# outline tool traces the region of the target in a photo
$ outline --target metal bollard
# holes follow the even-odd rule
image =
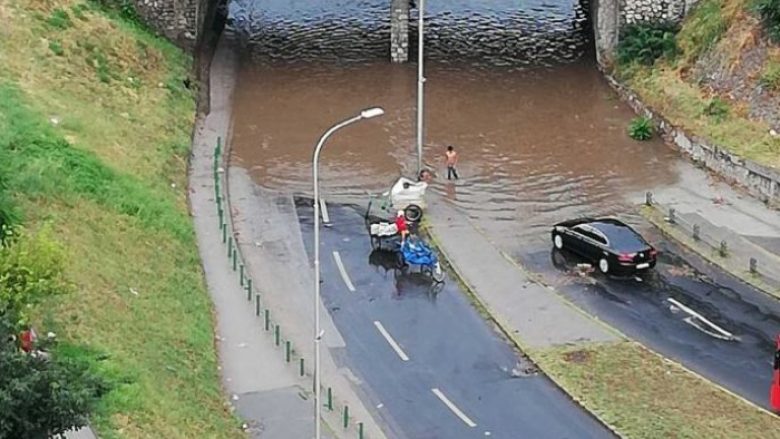
[[[719,251],[720,256],[725,257],[728,255],[728,249],[727,242],[724,240],[720,242]]]
[[[240,264],[239,268],[240,268],[239,272],[240,282],[240,286],[244,287],[244,265],[242,264]],[[250,297],[251,299],[251,294]]]
[[[645,204],[648,206],[652,206],[653,204],[653,193],[649,191],[648,190],[645,194]]]
[[[302,358],[300,358],[300,376],[303,377],[305,373],[304,364],[304,359]]]
[[[329,411],[332,411],[333,410],[333,406],[332,389],[331,387],[328,387],[327,392],[327,407]]]
[[[277,323],[277,325],[275,325],[275,342],[276,346],[280,346],[280,327]]]
[[[698,241],[699,239],[700,241],[700,227],[698,224],[694,224],[693,227],[693,239]]]
[[[348,428],[349,422],[349,410],[347,405],[346,404],[344,408],[343,419],[343,428],[346,429]]]
[[[246,279],[247,283],[247,287],[246,285],[248,299],[246,300],[251,300],[251,296],[253,291],[252,285],[252,281],[251,277]],[[258,312],[259,314],[259,295],[257,295],[256,301],[257,299]]]
[[[236,248],[234,248],[232,254],[232,270],[235,272],[237,269],[237,252]]]
[[[750,273],[752,274],[756,274],[758,273],[757,266],[757,259],[752,257],[749,260],[749,265]]]
[[[218,212],[220,228],[221,228],[223,223],[224,223],[224,210],[220,207],[219,209],[218,207]]]
[[[259,294],[256,294],[255,297],[255,306],[256,316],[260,316],[261,307],[260,304],[260,298]],[[251,293],[251,288],[250,290],[250,295]]]
[[[232,255],[233,249],[233,238],[234,237],[230,236],[228,238],[228,251],[227,255],[229,259]]]
[[[676,222],[675,215],[676,211],[674,208],[670,208],[669,211],[668,223],[675,224]]]
[[[359,439],[363,439],[364,437],[364,426],[363,422],[359,422],[361,423],[358,423],[358,433]]]
[[[265,317],[264,321],[265,325],[265,331],[269,331],[270,327],[270,311],[269,309],[265,309]]]
[[[288,364],[291,360],[291,343],[290,341],[286,341],[285,343],[286,355],[285,353],[286,361]]]

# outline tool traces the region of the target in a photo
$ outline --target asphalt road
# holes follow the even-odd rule
[[[388,437],[421,439],[434,438],[591,438],[614,437],[602,425],[581,409],[541,374],[477,313],[457,284],[449,278],[436,289],[427,277],[413,274],[401,275],[394,268],[394,256],[372,251],[359,208],[329,204],[327,208],[332,227],[323,228],[321,248],[322,297],[346,343],[346,350],[338,355],[356,376],[363,397],[375,407],[388,426]],[[297,200],[297,207],[307,251],[311,257],[313,236],[311,200]]]
[[[640,277],[615,278],[593,273],[582,275],[576,265],[585,262],[570,253],[554,251],[548,237],[540,238],[533,243],[523,243],[525,250],[514,255],[579,306],[654,350],[678,361],[701,374],[761,406],[768,407],[768,395],[772,374],[772,361],[774,350],[774,338],[780,329],[780,303],[704,261],[699,257],[664,238],[658,231],[649,227],[642,227],[642,234],[661,251],[656,270]],[[730,338],[697,317],[691,317],[691,310],[734,337]],[[678,306],[674,301],[686,307],[687,311]]]

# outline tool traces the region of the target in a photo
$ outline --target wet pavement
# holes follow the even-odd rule
[[[583,411],[530,364],[474,310],[456,283],[449,279],[437,286],[426,276],[419,274],[401,274],[396,268],[396,256],[372,251],[359,207],[327,204],[332,227],[323,228],[321,257],[323,300],[346,343],[343,360],[356,374],[362,391],[391,428],[390,437],[416,438],[516,437],[519,430],[527,437],[563,438],[612,437],[610,433]],[[310,254],[313,237],[311,199],[296,201],[303,234]],[[438,391],[468,420],[476,426],[471,426],[441,399]],[[345,273],[341,273],[333,253],[337,251]],[[345,274],[356,290],[351,292],[343,278]],[[391,338],[399,349],[394,348],[386,337]]]
[[[679,361],[688,367],[761,406],[768,408],[768,391],[771,378],[774,338],[780,323],[780,303],[707,263],[697,256],[664,239],[659,232],[645,228],[642,233],[660,250],[657,269],[639,277],[631,276],[620,278],[585,272],[576,265],[587,262],[565,251],[552,250],[551,244],[541,244],[532,251],[515,256],[579,306],[654,350]],[[680,309],[670,298],[698,313],[720,328],[734,335],[734,339],[724,339],[723,334]]]

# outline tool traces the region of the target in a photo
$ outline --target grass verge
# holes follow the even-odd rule
[[[92,422],[101,438],[139,438],[244,437],[221,392],[214,341],[212,309],[205,287],[186,199],[186,162],[195,107],[194,96],[186,81],[190,60],[170,44],[147,33],[136,24],[118,19],[92,2],[69,0],[8,0],[0,3],[0,40],[0,162],[5,191],[28,228],[50,227],[67,254],[65,276],[75,286],[74,292],[48,300],[36,310],[37,326],[56,331],[71,347],[69,354],[92,362],[115,385],[102,400]]]
[[[565,390],[578,398],[581,403],[599,417],[615,427],[627,438],[722,438],[727,439],[780,437],[780,419],[766,412],[760,411],[750,404],[712,385],[673,362],[664,359],[633,342],[614,343],[556,347],[534,351],[533,357],[545,372],[555,379]]]

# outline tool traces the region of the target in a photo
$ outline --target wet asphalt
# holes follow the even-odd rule
[[[660,232],[648,226],[640,229],[644,236],[659,249],[659,260],[655,270],[638,277],[615,278],[593,273],[582,275],[577,267],[581,259],[565,251],[554,251],[551,244],[544,238],[526,248],[535,250],[514,255],[577,305],[650,348],[681,363],[730,390],[768,409],[769,386],[771,382],[774,339],[780,328],[780,303],[663,237]],[[673,298],[735,336],[735,340],[725,340],[716,336],[718,332],[694,319],[685,320],[690,316],[672,305],[668,298]]]
[[[436,287],[427,276],[416,274],[401,274],[395,269],[396,259],[392,254],[372,251],[359,206],[327,205],[332,226],[322,228],[321,242],[322,299],[347,344],[344,352],[337,355],[356,376],[362,395],[376,410],[386,423],[389,437],[422,439],[431,438],[592,438],[613,437],[611,433],[574,403],[545,377],[534,370],[532,365],[477,313],[457,284],[449,277]],[[313,228],[311,200],[295,199],[307,250],[312,259]],[[379,322],[409,360],[404,362],[374,323]],[[337,251],[355,291],[349,291],[332,252]],[[459,416],[432,390],[437,388],[467,419]]]

